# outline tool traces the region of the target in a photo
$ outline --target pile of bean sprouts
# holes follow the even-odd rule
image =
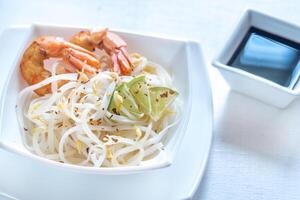
[[[84,166],[103,167],[111,167],[139,165],[144,161],[152,158],[163,151],[164,144],[163,139],[167,135],[169,128],[175,125],[178,121],[177,105],[176,101],[168,107],[159,120],[155,121],[146,115],[141,118],[134,119],[119,115],[114,114],[108,111],[110,99],[116,86],[122,82],[127,82],[133,79],[136,75],[144,74],[148,83],[154,86],[163,86],[172,87],[172,79],[163,67],[155,63],[149,61],[144,57],[137,54],[132,54],[131,58],[135,67],[132,76],[121,76],[116,73],[108,71],[104,71],[97,74],[87,81],[84,81],[84,75],[79,73],[61,74],[57,75],[55,71],[59,61],[52,64],[52,76],[41,82],[27,87],[22,90],[19,95],[18,107],[19,113],[19,120],[24,130],[23,135],[24,142],[27,148],[38,155],[56,161]],[[44,96],[37,96],[33,91],[37,89],[51,83],[52,93]],[[63,80],[69,81],[58,89],[58,82]]]

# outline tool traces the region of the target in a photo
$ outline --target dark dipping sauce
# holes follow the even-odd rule
[[[298,81],[300,74],[300,44],[290,40],[284,38],[253,27],[251,27],[247,33],[243,40],[232,56],[228,63],[229,66],[241,69],[248,72],[272,81],[278,84],[288,88],[293,89]]]

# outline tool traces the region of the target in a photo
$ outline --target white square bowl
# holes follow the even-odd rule
[[[188,117],[188,123],[184,135],[177,141],[181,143],[169,167],[157,170],[149,170],[144,173],[138,173],[123,175],[105,175],[109,172],[82,173],[88,170],[69,170],[70,168],[60,165],[50,164],[46,161],[42,161],[27,155],[28,151],[22,152],[22,142],[19,146],[17,142],[20,135],[13,118],[15,115],[14,108],[4,109],[7,104],[1,103],[0,116],[7,119],[0,121],[0,147],[18,154],[13,155],[2,150],[1,162],[2,166],[0,173],[1,178],[0,187],[6,188],[5,192],[10,195],[18,199],[42,199],[46,200],[59,199],[66,199],[81,200],[84,195],[87,199],[96,200],[101,195],[102,199],[109,199],[113,200],[124,199],[162,200],[169,199],[191,199],[197,190],[205,171],[212,139],[212,99],[210,87],[210,83],[207,71],[207,66],[203,57],[199,43],[190,42],[186,42],[186,50],[188,66],[182,66],[189,69],[189,75],[191,86],[190,94],[191,102],[191,110]],[[28,38],[31,32],[28,26],[16,26],[6,29],[0,36],[0,42],[1,44],[0,55],[2,70],[0,74],[0,95],[6,102],[8,91],[2,91],[4,83],[9,81],[6,79],[11,76],[8,72],[14,70],[25,45],[28,45]],[[4,114],[4,110],[12,111]],[[13,107],[14,102],[7,106]],[[153,38],[164,39],[161,36]],[[34,192],[29,188],[35,188]],[[26,179],[26,185],[23,184]],[[10,185],[14,187],[5,187]],[[51,184],[51,190],[48,189]],[[6,128],[1,128],[5,125]]]
[[[85,167],[56,162],[43,158],[32,153],[25,148],[22,136],[23,128],[19,126],[16,111],[16,101],[19,93],[26,85],[20,74],[19,65],[21,57],[25,49],[31,42],[35,38],[42,35],[53,35],[67,38],[86,28],[82,28],[42,25],[32,25],[28,30],[27,36],[23,43],[22,47],[16,55],[16,59],[8,77],[1,96],[1,104],[0,129],[2,134],[0,138],[0,145],[10,151],[33,159],[38,160],[53,166],[65,168],[82,172],[96,173],[101,174],[124,174],[141,172],[154,169],[163,168],[171,165],[185,133],[185,129],[189,120],[190,112],[192,105],[190,75],[190,66],[197,64],[202,65],[201,55],[191,52],[191,48],[199,48],[199,45],[193,42],[189,42],[184,40],[179,40],[162,38],[121,31],[114,31],[122,37],[128,44],[129,48],[129,52],[137,52],[145,56],[150,60],[159,63],[166,68],[174,79],[174,84],[180,94],[179,98],[183,103],[182,116],[179,124],[175,127],[169,130],[171,136],[167,141],[164,152],[152,159],[144,162],[139,166],[135,166],[111,168],[99,168]],[[203,74],[203,81],[207,81],[207,74]],[[210,99],[210,94],[206,97]]]
[[[265,103],[281,108],[285,108],[294,100],[299,97],[299,92],[296,88],[293,90],[280,85],[273,82],[240,69],[229,66],[228,63],[251,27],[254,27],[281,37],[300,43],[300,27],[286,22],[268,15],[252,10],[247,10],[244,14],[240,21],[223,48],[219,54],[213,62],[213,65],[219,69],[225,79],[233,90],[255,98]]]

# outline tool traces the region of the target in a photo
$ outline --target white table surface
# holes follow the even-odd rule
[[[208,200],[246,200],[279,200],[286,199],[293,200],[300,199],[300,131],[298,127],[300,123],[300,101],[296,101],[285,110],[279,110],[239,94],[229,92],[228,87],[217,70],[211,67],[210,63],[219,50],[246,8],[256,9],[300,25],[300,8],[298,0],[262,0],[240,1],[236,0],[226,1],[182,0],[170,1],[154,0],[142,1],[134,0],[124,1],[120,0],[108,1],[65,1],[61,3],[57,1],[10,1],[0,0],[0,33],[9,26],[17,24],[29,24],[33,22],[37,22],[91,26],[106,26],[118,29],[128,29],[139,32],[158,33],[197,40],[202,44],[205,58],[209,66],[213,91],[215,123],[214,132],[214,140],[205,176],[194,198]],[[7,185],[1,181],[1,175],[14,176],[13,166],[19,164],[16,157],[0,150],[0,191],[5,191],[7,187],[13,187],[13,184]],[[2,84],[8,69],[1,65],[0,84]],[[0,200],[6,199],[0,195]]]

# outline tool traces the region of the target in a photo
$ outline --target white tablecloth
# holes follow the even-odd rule
[[[264,200],[300,199],[300,149],[300,132],[299,128],[300,122],[300,101],[295,101],[287,110],[280,110],[266,105],[255,100],[236,93],[229,93],[228,87],[216,69],[212,68],[210,64],[246,8],[256,9],[300,25],[300,3],[296,0],[260,0],[242,1],[234,0],[228,1],[180,0],[169,1],[155,0],[142,1],[134,0],[124,1],[120,0],[108,1],[97,1],[93,0],[87,1],[66,1],[62,3],[58,1],[10,1],[0,0],[0,34],[5,28],[15,24],[29,24],[33,22],[43,22],[47,23],[92,26],[98,25],[149,33],[154,32],[197,40],[202,44],[205,58],[210,69],[211,80],[213,89],[215,117],[214,140],[206,173],[202,182],[196,194],[195,199],[215,200],[239,200],[243,199]],[[14,174],[13,167],[16,157],[0,150],[0,173],[9,173]],[[2,81],[8,69],[1,65],[0,81]],[[9,160],[10,170],[2,167],[1,160]],[[5,191],[5,187],[14,187],[1,183],[0,191]]]

